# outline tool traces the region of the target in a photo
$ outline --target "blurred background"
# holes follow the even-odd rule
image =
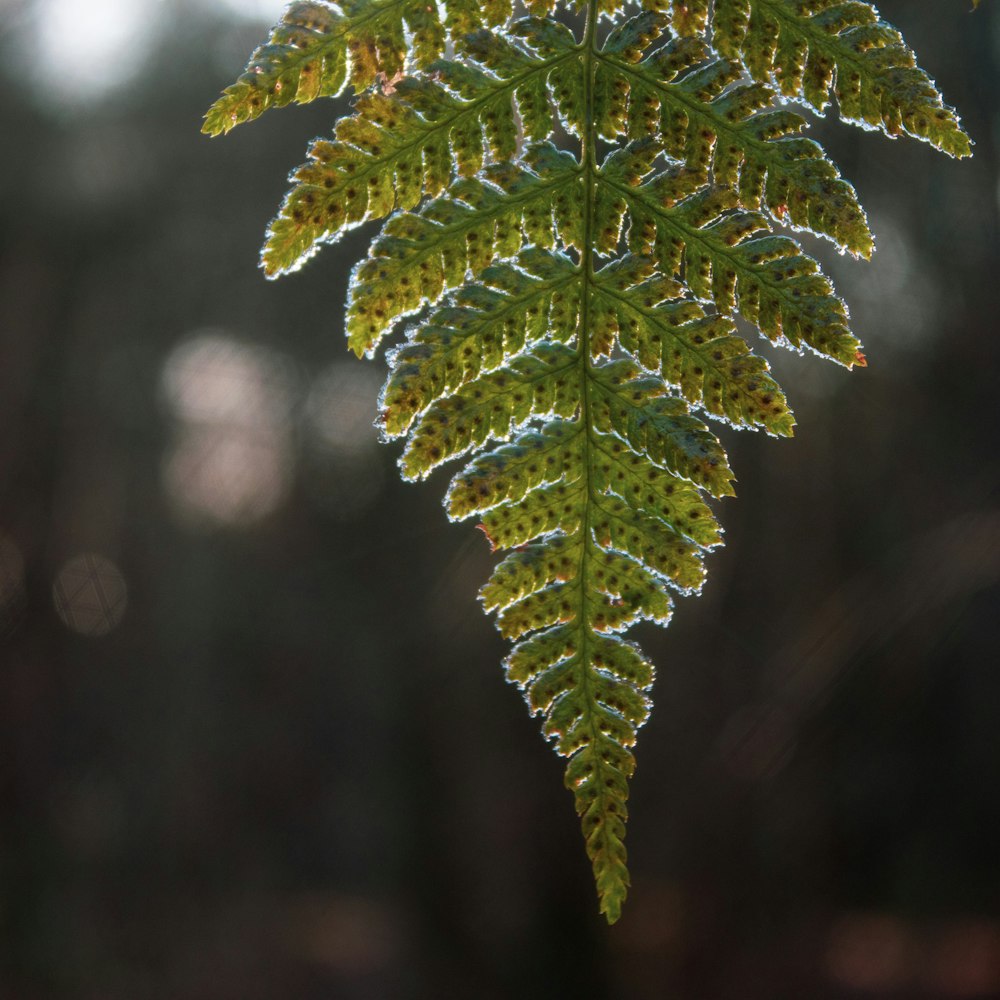
[[[924,146],[821,122],[818,132],[868,208],[880,251],[865,265],[811,242],[848,301],[871,367],[854,372],[770,350],[800,422],[791,442],[726,431],[741,496],[718,505],[729,544],[711,557],[704,596],[680,602],[672,628],[634,632],[659,666],[653,717],[640,736],[629,839],[633,894],[618,926],[603,926],[561,766],[500,669],[505,646],[475,599],[493,560],[472,525],[449,526],[440,507],[447,471],[420,488],[402,484],[372,425],[384,366],[347,355],[340,328],[347,272],[373,235],[370,227],[279,283],[265,282],[255,263],[263,232],[310,137],[327,132],[344,101],[284,110],[215,142],[198,134],[202,114],[281,12],[278,0],[0,0],[0,1000],[383,1000],[544,998],[714,1000],[1000,997],[1000,460],[997,443],[1000,312],[1000,12],[995,1],[883,0],[882,13],[902,30],[977,142],[975,159],[958,163]]]

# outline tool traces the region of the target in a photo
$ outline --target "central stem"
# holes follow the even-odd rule
[[[597,50],[596,31],[598,16],[597,0],[589,0],[581,56],[583,63],[584,97],[583,107],[584,115],[581,138],[581,163],[585,188],[583,203],[582,243],[579,264],[583,286],[578,343],[581,385],[581,408],[580,417],[587,441],[584,452],[586,488],[582,525],[583,541],[580,560],[580,623],[582,639],[582,683],[585,692],[589,685],[586,644],[589,628],[586,611],[587,567],[592,541],[591,513],[592,509],[592,474],[590,456],[590,442],[592,433],[591,408],[591,369],[593,365],[590,330],[590,290],[594,273],[593,251],[594,195],[597,176],[596,143],[597,139],[593,110],[595,55]]]

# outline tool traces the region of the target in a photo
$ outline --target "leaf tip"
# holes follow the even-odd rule
[[[487,542],[489,543],[491,552],[494,552],[498,549],[495,541],[492,537],[487,527],[484,523],[476,524],[476,528],[482,532],[486,538]]]
[[[210,109],[205,115],[200,131],[203,134],[213,138],[223,134],[228,131],[225,121],[216,114],[213,114],[213,109]]]
[[[611,876],[608,880],[598,878],[598,889],[600,901],[600,911],[609,925],[614,925],[620,919],[623,905],[628,894],[629,880],[628,873],[622,863],[614,873],[607,873]]]

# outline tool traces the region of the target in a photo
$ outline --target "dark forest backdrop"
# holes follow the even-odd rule
[[[740,497],[720,504],[729,545],[711,557],[704,596],[680,602],[672,628],[639,635],[659,667],[653,718],[640,735],[629,839],[634,892],[619,926],[603,926],[562,769],[499,667],[506,648],[475,600],[492,560],[480,532],[447,523],[440,505],[446,473],[420,488],[402,484],[372,425],[383,367],[347,356],[340,323],[349,266],[365,251],[368,229],[282,282],[266,283],[255,265],[263,230],[311,136],[328,131],[341,101],[282,111],[214,142],[198,134],[202,113],[268,27],[234,8],[191,0],[0,0],[0,916],[0,1000],[421,1000],[441,997],[726,1000],[1000,997],[1000,510],[996,391],[1000,364],[1000,12],[991,0],[972,15],[965,0],[883,0],[882,13],[902,30],[977,142],[974,160],[956,163],[925,146],[822,123],[820,134],[869,211],[880,250],[868,265],[815,246],[848,301],[871,366],[856,373],[771,350],[800,423],[792,442],[728,432]],[[253,8],[273,20],[279,2]]]

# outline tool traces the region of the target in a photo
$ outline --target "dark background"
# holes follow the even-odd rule
[[[448,475],[405,486],[371,425],[384,366],[348,357],[340,329],[347,274],[373,232],[369,227],[282,282],[266,283],[255,264],[262,232],[309,137],[327,131],[342,102],[277,111],[217,142],[198,135],[201,114],[241,65],[268,25],[206,0],[0,1],[0,731],[0,999],[5,1000],[214,1000],[493,998],[740,1000],[1000,997],[1000,517],[997,438],[1000,13],[990,0],[972,15],[965,0],[883,0],[882,13],[901,28],[977,142],[975,159],[957,163],[925,146],[823,122],[819,133],[868,208],[880,249],[869,265],[810,241],[848,300],[871,367],[855,372],[768,350],[798,414],[795,440],[726,432],[741,496],[718,505],[729,544],[711,557],[704,596],[681,602],[671,629],[634,632],[659,666],[653,718],[640,735],[629,838],[633,894],[617,927],[602,924],[562,767],[499,668],[506,647],[475,600],[492,558],[472,525],[449,526],[439,504]]]

